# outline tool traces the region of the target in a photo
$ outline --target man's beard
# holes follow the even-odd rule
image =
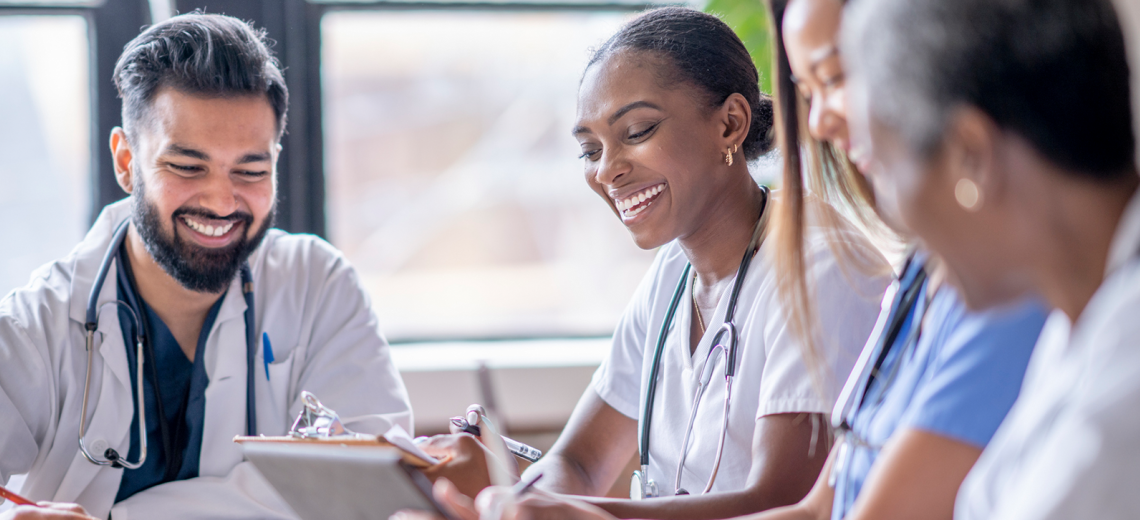
[[[147,251],[164,271],[189,290],[206,293],[220,293],[231,283],[240,268],[262,241],[275,220],[276,208],[275,203],[263,224],[253,237],[249,238],[247,232],[253,221],[252,215],[240,211],[226,216],[216,215],[204,209],[192,208],[181,208],[172,213],[171,220],[173,236],[167,236],[162,229],[161,220],[156,207],[147,200],[141,177],[136,175],[137,182],[134,188],[132,218]],[[243,235],[232,244],[221,248],[207,248],[183,240],[176,231],[178,220],[182,215],[193,215],[214,219],[235,221],[234,226],[242,225],[240,231]]]

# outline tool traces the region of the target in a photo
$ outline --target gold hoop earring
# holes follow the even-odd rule
[[[730,148],[730,151],[726,152],[725,156],[724,161],[727,166],[731,166],[734,162],[732,152]]]
[[[982,196],[981,192],[977,184],[970,179],[962,178],[956,184],[954,192],[957,203],[967,211],[974,212],[981,208]]]

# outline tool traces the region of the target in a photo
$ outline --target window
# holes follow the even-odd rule
[[[0,81],[0,109],[4,122],[0,127],[0,187],[0,219],[7,224],[0,227],[0,259],[0,296],[26,284],[32,271],[42,264],[64,256],[80,241],[88,227],[91,193],[90,148],[89,46],[86,18],[76,15],[49,15],[45,16],[0,16]]]
[[[358,269],[390,340],[609,335],[654,255],[636,247],[619,221],[585,182],[577,144],[569,134],[575,118],[577,86],[589,54],[633,15],[625,11],[385,10],[326,13],[321,25],[328,235]]]

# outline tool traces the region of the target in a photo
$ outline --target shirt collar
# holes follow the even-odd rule
[[[1140,254],[1140,188],[1133,195],[1124,212],[1118,224],[1110,247],[1105,274],[1106,278],[1136,255]]]

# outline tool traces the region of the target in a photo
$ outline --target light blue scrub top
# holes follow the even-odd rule
[[[885,390],[886,376],[874,380],[850,423],[853,432],[869,445],[850,445],[848,457],[836,476],[832,520],[841,520],[850,511],[882,446],[898,430],[905,428],[919,429],[982,448],[987,444],[1016,400],[1029,359],[1047,315],[1047,310],[1038,301],[1027,301],[1000,309],[983,312],[968,312],[955,289],[944,287],[930,300],[927,321],[916,344],[907,352],[902,348],[913,324],[914,310],[925,305],[920,296],[884,360],[880,373],[887,374],[901,362],[893,381]],[[900,293],[913,281],[919,260],[903,275]]]

